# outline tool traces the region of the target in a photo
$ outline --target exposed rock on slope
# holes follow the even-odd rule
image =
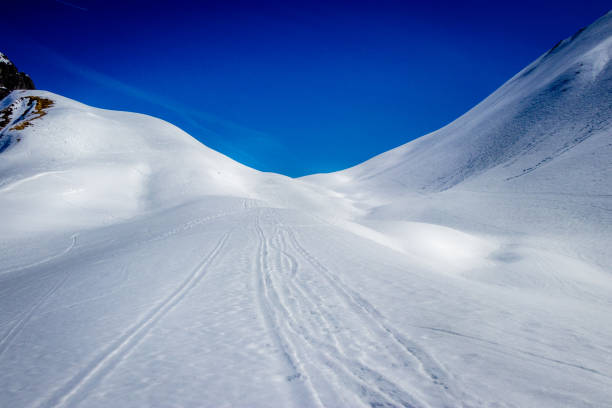
[[[21,89],[36,89],[32,80],[27,73],[19,72],[16,66],[0,51],[0,99],[2,99],[8,95],[12,90]]]

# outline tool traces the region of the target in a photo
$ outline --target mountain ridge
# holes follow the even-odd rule
[[[609,131],[610,91],[610,58],[612,22],[612,12],[609,12],[584,30],[560,42],[522,70],[484,100],[466,113],[441,129],[385,152],[351,168],[333,173],[341,179],[350,180],[360,179],[360,172],[364,173],[363,177],[376,178],[375,174],[389,172],[399,179],[402,173],[410,174],[409,181],[412,190],[441,191],[452,187],[481,172],[502,164],[507,164],[516,154],[512,149],[533,150],[535,144],[541,143],[542,136],[537,134],[542,129],[532,129],[545,121],[569,116],[565,104],[580,105],[565,94],[572,94],[572,87],[578,87],[574,91],[580,96],[589,90],[602,93],[590,99],[598,98],[607,105],[600,108],[588,105],[591,113],[601,117],[605,125],[597,124],[600,130]],[[543,157],[516,172],[509,174],[505,178],[520,177],[551,160]],[[419,164],[397,172],[390,168],[396,164],[401,168],[403,163],[412,161],[411,151],[421,156]],[[304,179],[334,185],[333,176],[311,175]],[[492,116],[492,112],[503,118],[492,124],[484,123],[484,118]],[[423,159],[439,166],[428,174]],[[437,158],[435,150],[441,148],[444,143],[447,147],[443,157]],[[463,143],[482,149],[476,152],[462,148]],[[589,75],[605,77],[592,85]],[[561,142],[556,149],[563,150],[563,143],[571,144],[571,140]],[[517,144],[519,135],[526,140],[522,146]],[[386,161],[387,165],[375,166],[376,161]],[[531,99],[531,104],[520,103],[525,98]],[[583,133],[578,137],[582,142],[587,136]],[[547,138],[555,135],[555,131],[549,131]],[[375,184],[385,183],[381,178]],[[586,105],[592,103],[588,100],[582,102]],[[557,106],[549,106],[552,100]],[[583,126],[595,126],[592,122]],[[525,129],[525,123],[532,127]],[[341,188],[342,182],[336,185]],[[579,119],[574,115],[573,120]]]

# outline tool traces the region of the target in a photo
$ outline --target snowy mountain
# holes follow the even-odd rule
[[[610,113],[612,108],[610,59],[612,14],[608,13],[588,28],[580,30],[570,38],[562,41],[512,78],[495,92],[471,110],[444,128],[378,156],[362,164],[336,174],[328,181],[339,186],[343,184],[359,185],[378,194],[396,196],[407,191],[443,191],[463,183],[494,191],[539,192],[542,181],[550,183],[555,191],[585,194],[597,194],[609,188],[609,173],[591,178],[581,175],[573,180],[565,180],[556,167],[590,166],[609,171],[599,161],[585,160],[580,156],[605,144],[599,140],[609,134],[611,123]],[[610,156],[608,151],[603,151],[595,160]],[[589,167],[580,171],[591,171]]]
[[[612,222],[609,199],[612,194],[612,43],[612,13],[608,13],[587,28],[562,41],[512,78],[477,106],[444,128],[377,156],[364,163],[337,173],[304,177],[316,185],[323,185],[352,200],[367,213],[359,222],[385,229],[380,224],[391,220],[448,223],[461,228],[489,232],[512,230],[522,233],[563,235],[565,240],[581,235],[571,246],[586,242],[583,254],[608,267],[612,262],[612,254],[604,238],[609,237]]]
[[[325,212],[330,204],[326,199],[324,209],[317,201],[317,187],[304,187],[285,176],[262,173],[242,165],[204,146],[187,134],[169,123],[145,115],[96,109],[46,91],[15,91],[1,102],[0,164],[0,203],[7,217],[3,232],[13,236],[31,232],[105,225],[139,216],[144,213],[188,203],[206,196],[226,196],[265,199],[275,206],[289,206]],[[41,201],[46,203],[44,210],[39,207]]]
[[[295,179],[250,169],[204,146],[173,125],[145,115],[96,109],[46,91],[18,90],[0,101],[0,205],[3,217],[0,233],[0,405],[10,407],[139,407],[143,406],[332,407],[556,407],[561,406],[612,407],[612,275],[612,126],[612,12],[554,47],[466,114],[444,128],[344,171]]]

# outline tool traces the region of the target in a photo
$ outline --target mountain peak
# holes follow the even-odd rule
[[[18,89],[35,89],[34,83],[28,74],[19,71],[6,55],[0,52],[0,99],[2,99],[8,95],[12,91]]]

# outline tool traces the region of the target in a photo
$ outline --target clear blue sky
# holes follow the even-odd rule
[[[445,125],[475,105],[535,58],[581,27],[589,24],[609,10],[609,1],[558,2],[516,1],[505,3],[490,1],[386,1],[352,2],[231,1],[161,1],[37,0],[3,3],[3,31],[0,49],[34,79],[36,86],[99,107],[145,113],[168,120],[216,150],[257,169],[297,176],[346,168]]]

